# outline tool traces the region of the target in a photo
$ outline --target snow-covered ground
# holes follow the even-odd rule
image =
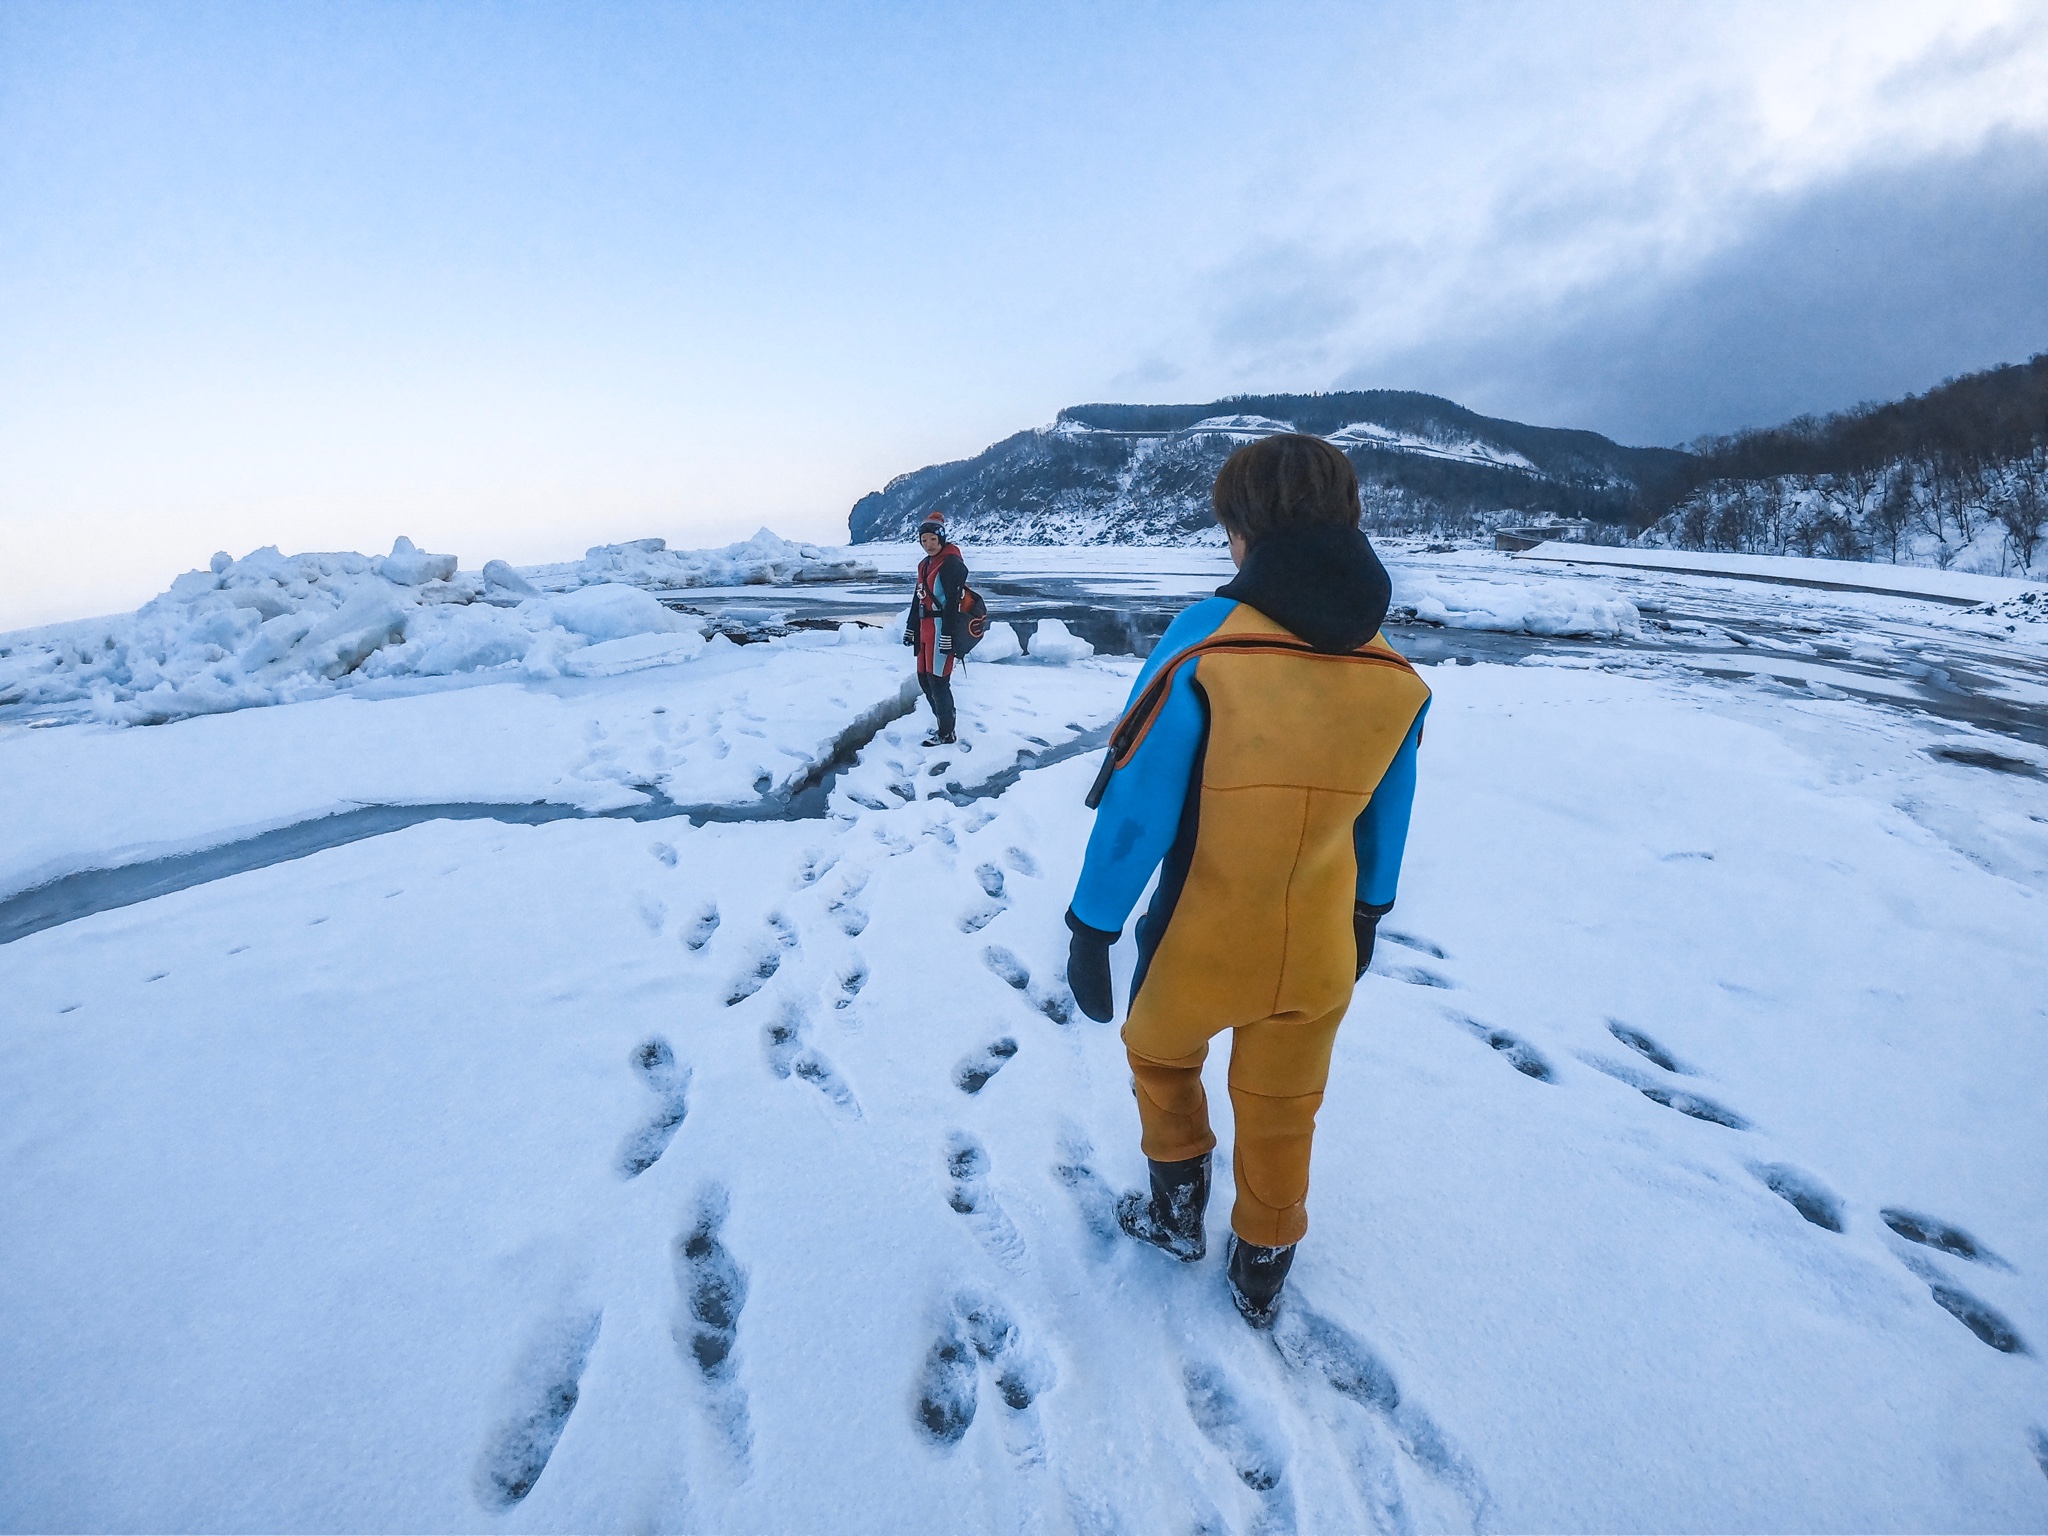
[[[921,749],[924,711],[881,726],[809,820],[432,822],[87,917],[0,946],[0,1380],[0,1525],[8,1529],[551,1530],[2038,1530],[2048,1523],[2048,1131],[2048,749],[1894,704],[1875,683],[1985,634],[1886,600],[1667,578],[1536,576],[1474,559],[1433,568],[1458,590],[1524,585],[1544,604],[1628,600],[1652,637],[1425,669],[1435,694],[1402,897],[1340,1037],[1317,1149],[1310,1231],[1277,1334],[1247,1331],[1223,1299],[1219,1251],[1186,1270],[1113,1235],[1108,1200],[1143,1173],[1119,1042],[1073,1010],[1060,972],[1093,754],[1015,772],[1112,719],[1136,668],[1128,658],[971,663],[959,684],[966,749]],[[0,826],[0,892],[56,872],[189,850],[365,801],[744,802],[804,777],[850,724],[898,708],[906,653],[881,637],[825,631],[602,675],[398,685],[137,729],[82,723],[0,734],[13,815]],[[1211,551],[1047,556],[1076,582],[1213,586]],[[1714,623],[1662,631],[1679,589]],[[1868,663],[1829,614],[1867,620]]]

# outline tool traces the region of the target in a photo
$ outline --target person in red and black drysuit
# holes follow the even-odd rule
[[[962,599],[968,574],[960,549],[945,538],[943,511],[935,510],[919,525],[918,540],[926,554],[919,564],[915,591],[906,622],[903,642],[915,652],[919,686],[934,711],[935,730],[922,742],[925,747],[955,743],[956,712],[950,681]]]

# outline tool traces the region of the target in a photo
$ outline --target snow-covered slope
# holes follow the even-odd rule
[[[2048,1087],[2048,857],[2030,779],[1930,757],[1954,729],[1873,705],[1703,677],[1604,670],[1582,665],[1430,667],[1435,698],[1401,899],[1338,1040],[1303,1251],[1280,1330],[1255,1336],[1224,1301],[1217,1254],[1185,1269],[1113,1235],[1107,1202],[1143,1174],[1120,1042],[1070,1007],[1061,919],[1087,830],[1088,757],[993,776],[1114,716],[1134,664],[968,667],[963,750],[923,751],[915,717],[882,729],[815,819],[751,824],[435,822],[75,921],[0,947],[0,1380],[0,1524],[9,1529],[1132,1531],[2039,1529],[2048,1518],[2041,1100]],[[287,804],[306,765],[282,748],[321,711],[397,758],[428,751],[417,714],[460,704],[474,752],[390,769],[501,794],[525,755],[545,774],[584,721],[631,760],[672,732],[739,750],[797,688],[857,705],[863,646],[762,645],[619,678],[318,702],[114,734],[88,725],[0,736],[0,772],[29,744],[75,765],[39,805],[135,793],[102,749],[163,740],[145,796],[166,806]],[[1219,1047],[1210,1088],[1230,1143]]]

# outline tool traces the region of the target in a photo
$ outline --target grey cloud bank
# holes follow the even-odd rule
[[[1972,153],[1862,170],[1789,197],[1751,204],[1747,228],[1694,268],[1610,282],[1484,333],[1451,336],[1352,363],[1336,376],[1337,388],[1402,385],[1444,394],[1482,411],[1531,421],[1591,428],[1630,443],[1667,443],[1922,390],[1948,376],[2027,356],[2048,346],[2048,139],[2002,135]]]

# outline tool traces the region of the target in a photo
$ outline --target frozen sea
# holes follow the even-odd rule
[[[1435,691],[1401,896],[1338,1040],[1301,1257],[1275,1334],[1248,1331],[1225,1300],[1219,1254],[1187,1268],[1116,1236],[1109,1204],[1144,1173],[1120,1042],[1074,1010],[1061,971],[1096,747],[1165,616],[1225,578],[1217,550],[970,550],[991,603],[1033,653],[968,663],[959,748],[929,749],[894,633],[910,555],[857,550],[877,571],[664,592],[665,611],[533,591],[384,641],[394,660],[333,675],[275,659],[356,642],[294,609],[211,627],[107,629],[169,678],[45,691],[0,713],[0,1526],[10,1530],[569,1531],[2041,1531],[2048,1503],[2048,626],[1934,603],[1660,572],[1538,570],[1485,552],[1392,551],[1401,646]],[[93,641],[14,638],[22,677],[92,662]],[[123,725],[145,683],[207,707]],[[1229,1148],[1220,1048],[1210,1089]]]

